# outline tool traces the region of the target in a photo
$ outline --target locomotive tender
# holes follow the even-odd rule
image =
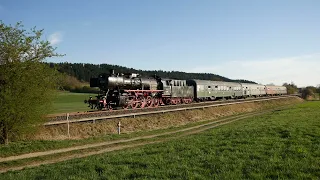
[[[190,79],[188,80],[166,79],[162,79],[156,75],[151,78],[143,78],[138,74],[133,73],[123,74],[115,74],[112,69],[109,74],[101,74],[96,78],[90,78],[90,87],[97,87],[101,90],[96,99],[92,99],[92,97],[87,101],[92,108],[97,107],[99,110],[104,109],[114,109],[118,107],[122,107],[125,109],[130,109],[150,107],[156,107],[160,105],[164,105],[187,104],[192,102],[207,101],[219,99],[234,99],[252,97],[271,96],[288,94],[285,86],[274,86],[246,83],[228,82]]]

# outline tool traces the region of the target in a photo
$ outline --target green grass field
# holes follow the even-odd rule
[[[87,104],[84,104],[84,100],[89,98],[90,94],[93,97],[95,97],[95,94],[79,93],[62,92],[58,92],[58,94],[56,98],[53,103],[53,109],[52,113],[57,113],[76,112],[92,110],[88,107],[87,108]]]
[[[320,102],[314,101],[298,105],[291,109],[273,112],[262,116],[251,118],[226,125],[196,135],[192,135],[167,142],[136,148],[103,154],[81,159],[77,159],[56,164],[2,174],[0,179],[124,179],[128,178],[151,179],[166,179],[170,178],[187,179],[281,179],[320,179]]]

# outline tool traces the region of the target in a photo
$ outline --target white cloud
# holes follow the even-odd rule
[[[49,36],[48,42],[49,41],[51,45],[56,45],[63,41],[63,33],[61,32],[56,32],[52,34]]]
[[[307,55],[294,57],[280,58],[257,60],[233,61],[225,62],[219,65],[210,67],[199,67],[190,71],[197,72],[207,72],[217,74],[233,79],[245,79],[254,81],[259,83],[266,84],[273,83],[277,85],[281,85],[285,82],[289,83],[293,82],[299,86],[306,86],[310,85],[315,86],[320,84],[320,53]]]

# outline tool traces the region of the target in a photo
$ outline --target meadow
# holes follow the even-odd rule
[[[89,111],[91,110],[88,106],[87,104],[84,104],[84,100],[86,100],[90,97],[89,96],[95,97],[96,95],[97,94],[81,93],[62,92],[58,92],[57,96],[54,101],[53,104],[53,109],[52,113],[59,113],[76,112],[80,112]]]
[[[250,118],[200,133],[179,138],[162,143],[107,153],[45,166],[1,174],[0,179],[123,179],[127,178],[150,179],[165,179],[169,178],[188,179],[277,179],[320,179],[320,101],[313,101],[297,105],[292,108],[273,112],[265,115]]]

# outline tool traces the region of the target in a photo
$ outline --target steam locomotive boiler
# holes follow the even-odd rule
[[[134,109],[138,107],[154,107],[158,106],[160,102],[160,98],[163,91],[163,86],[160,78],[156,76],[152,78],[141,78],[139,74],[134,73],[126,74],[115,74],[112,69],[109,74],[104,73],[99,75],[97,78],[90,78],[90,87],[98,87],[100,90],[100,92],[96,99],[90,98],[88,102],[93,107],[94,104],[99,109],[113,109],[117,107],[129,108]]]

